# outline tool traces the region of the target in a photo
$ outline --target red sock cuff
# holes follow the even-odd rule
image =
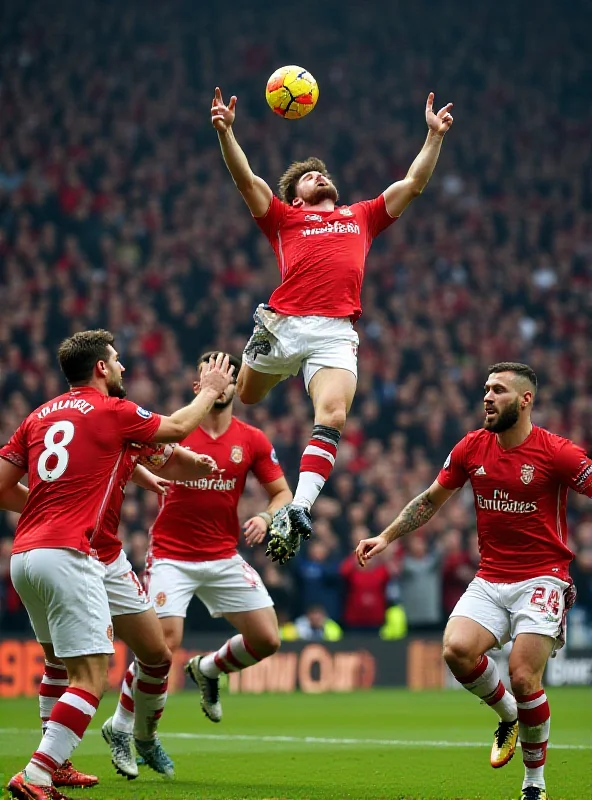
[[[464,684],[472,683],[484,673],[487,668],[489,661],[487,656],[483,655],[479,661],[474,669],[467,675],[456,679],[461,683]]]
[[[73,694],[79,697],[84,700],[95,708],[98,708],[99,703],[99,699],[91,693],[87,691],[77,687],[69,687],[67,690],[68,693]]]

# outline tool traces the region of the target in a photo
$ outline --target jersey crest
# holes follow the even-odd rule
[[[243,457],[243,448],[240,446],[232,446],[230,454],[230,459],[233,463],[238,464],[242,463]]]
[[[527,485],[533,480],[535,469],[533,465],[523,464],[521,468],[521,472],[520,476],[523,483]]]

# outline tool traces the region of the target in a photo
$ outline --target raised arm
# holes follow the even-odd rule
[[[453,123],[453,118],[450,112],[453,104],[449,103],[441,109],[437,114],[433,112],[434,93],[430,93],[427,100],[425,116],[428,127],[428,134],[424,146],[413,162],[405,178],[390,185],[383,193],[388,213],[392,217],[397,217],[401,215],[409,203],[423,191],[433,172],[439,156],[443,138]]]
[[[263,217],[267,212],[271,203],[273,195],[272,190],[264,180],[254,174],[243,151],[234,137],[232,126],[235,118],[236,96],[231,97],[228,105],[224,104],[220,89],[216,87],[211,110],[212,124],[217,132],[224,160],[229,171],[238,189],[254,217]]]
[[[426,524],[444,504],[459,489],[446,489],[436,480],[429,488],[409,502],[392,523],[378,536],[360,541],[356,549],[356,556],[360,565],[364,567],[368,560],[384,550],[392,542],[408,533],[416,530]]]

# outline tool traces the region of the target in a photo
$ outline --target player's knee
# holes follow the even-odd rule
[[[511,666],[509,670],[510,681],[512,692],[515,696],[523,696],[532,694],[541,689],[541,682],[538,675],[534,675],[527,665],[520,665]]]
[[[467,642],[460,639],[451,638],[445,640],[443,646],[443,657],[447,664],[454,673],[457,671],[469,671],[473,662],[476,662],[477,658],[470,647]]]
[[[278,630],[275,631],[267,631],[260,636],[254,646],[255,649],[261,657],[266,658],[277,652],[281,644]]]
[[[337,402],[333,404],[327,404],[317,411],[315,415],[315,422],[319,424],[334,428],[340,431],[342,431],[345,426],[347,415],[345,405]]]

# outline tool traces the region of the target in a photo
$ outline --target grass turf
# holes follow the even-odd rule
[[[224,721],[214,726],[200,712],[197,693],[187,692],[170,696],[161,727],[161,739],[176,765],[176,781],[167,782],[147,768],[141,768],[138,780],[128,782],[114,773],[107,748],[100,735],[100,724],[112,711],[117,697],[106,695],[87,735],[73,758],[77,768],[99,775],[101,785],[89,790],[68,790],[67,795],[88,800],[186,800],[200,798],[216,800],[337,800],[485,800],[508,800],[519,797],[523,772],[519,749],[509,766],[493,771],[489,765],[489,750],[496,719],[491,711],[460,691],[423,692],[376,690],[351,694],[223,695]],[[592,796],[592,737],[591,730],[592,690],[569,688],[548,691],[552,712],[551,743],[571,748],[550,748],[546,767],[547,785],[552,800],[589,800]],[[36,700],[30,699],[0,700],[0,772],[4,773],[3,784],[24,765],[39,741]]]

